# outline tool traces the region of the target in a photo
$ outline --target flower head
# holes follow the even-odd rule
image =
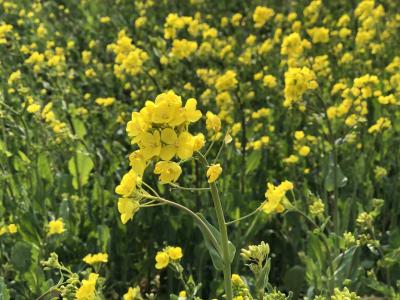
[[[206,174],[208,178],[208,182],[211,183],[215,182],[219,177],[222,172],[222,167],[219,165],[221,164],[216,164],[209,166]]]
[[[179,178],[180,174],[181,176],[182,170],[178,163],[166,161],[161,161],[156,164],[155,168],[154,173],[160,175],[159,179],[160,179],[161,183],[169,183],[174,182]]]
[[[95,254],[90,254],[86,255],[83,259],[84,262],[90,265],[93,265],[99,263],[104,263],[108,262],[108,254],[104,253],[99,253]]]
[[[160,251],[158,251],[156,256],[155,258],[156,262],[156,266],[155,264],[156,269],[163,269],[167,267],[170,261],[170,257],[169,256],[166,252]]]
[[[265,196],[267,200],[263,206],[262,208],[264,212],[268,213],[269,214],[274,212],[278,212],[279,213],[283,212],[285,208],[282,203],[282,201],[285,197],[286,192],[293,189],[293,184],[289,181],[284,181],[278,186],[274,186],[273,184],[269,183],[267,185],[267,190],[265,194]]]
[[[64,223],[62,219],[60,217],[59,219],[50,221],[48,225],[48,235],[61,234],[64,232],[65,232]]]

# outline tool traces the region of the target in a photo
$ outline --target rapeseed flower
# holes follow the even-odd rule
[[[50,221],[48,225],[48,233],[49,237],[50,235],[61,234],[65,232],[65,226],[63,221],[60,217],[59,219]]]
[[[206,174],[208,178],[208,182],[211,183],[215,182],[218,179],[222,172],[222,167],[219,165],[221,164],[215,164],[208,167],[207,172]]]
[[[293,189],[293,184],[289,181],[285,181],[280,184],[281,185],[275,186],[269,182],[267,185],[267,190],[265,194],[266,199],[267,199],[265,203],[262,207],[263,211],[269,214],[275,212],[279,213],[284,212],[285,208],[282,202],[285,199],[286,195],[285,197],[286,192]]]

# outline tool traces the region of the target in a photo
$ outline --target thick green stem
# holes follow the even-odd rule
[[[231,271],[231,261],[229,251],[228,239],[227,226],[225,222],[225,219],[223,211],[217,188],[215,183],[210,183],[212,197],[215,209],[221,236],[223,263],[223,268],[225,291],[227,300],[231,300],[233,296],[232,294]]]
[[[223,265],[224,285],[226,297],[225,299],[229,300],[233,300],[233,295],[231,277],[231,261],[229,251],[228,236],[227,227],[222,206],[217,187],[215,182],[213,182],[208,185],[210,185],[212,198],[217,218],[220,234],[221,232],[221,241],[222,253]],[[208,167],[208,163],[206,158],[198,151],[200,161],[204,164],[204,166]]]

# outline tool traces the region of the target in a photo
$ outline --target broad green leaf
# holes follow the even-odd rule
[[[335,183],[335,168],[336,170],[336,178],[337,186],[340,187],[344,187],[347,183],[348,179],[343,173],[339,165],[336,165],[336,168],[333,162],[333,158],[331,156],[329,164],[329,168],[324,182],[325,190],[331,193],[334,189]]]
[[[87,131],[86,130],[84,123],[80,120],[76,118],[73,118],[72,121],[73,126],[75,133],[78,138],[83,139],[86,134]]]
[[[82,187],[88,183],[90,173],[94,166],[94,164],[92,160],[88,154],[82,151],[82,149],[78,149],[73,157],[69,160],[68,164],[68,168],[73,178],[72,184],[75,189],[79,189],[79,185]]]
[[[246,162],[246,169],[245,173],[247,174],[250,173],[258,167],[262,157],[261,151],[257,150],[251,153]]]
[[[38,231],[40,227],[36,218],[30,213],[28,212],[21,216],[19,224],[19,231],[25,241],[29,241],[31,243],[36,245],[40,245],[41,241],[41,238]]]
[[[23,273],[27,271],[28,271],[32,261],[32,256],[31,258],[32,253],[32,249],[31,245],[25,242],[21,241],[18,241],[13,248],[11,256],[11,261],[14,266],[19,272]]]
[[[39,176],[43,179],[44,179],[50,182],[51,184],[53,181],[53,176],[48,159],[46,154],[42,152],[42,153],[39,154],[37,162],[38,172],[39,170]]]
[[[214,265],[216,269],[221,270],[223,267],[223,261],[222,256],[217,250],[204,232],[202,228],[199,226],[203,234],[206,244],[207,249],[208,249]],[[212,225],[208,222],[202,214],[198,213],[198,215],[203,221],[209,229],[217,241],[219,245],[223,245],[221,243],[221,235],[219,231]],[[236,249],[234,245],[229,241],[228,242],[229,254],[230,258],[230,262],[232,262],[234,258],[236,251]]]
[[[285,286],[286,287],[293,292],[296,299],[297,299],[299,295],[304,288],[306,283],[305,280],[305,271],[303,267],[297,265],[295,266],[294,266],[288,270],[286,272],[283,279]]]

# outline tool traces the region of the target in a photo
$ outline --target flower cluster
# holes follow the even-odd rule
[[[76,296],[76,300],[90,300],[95,299],[96,291],[96,285],[99,275],[95,273],[90,273],[88,279],[86,279],[82,280],[81,286],[76,293],[75,298]]]
[[[90,254],[86,255],[83,259],[84,262],[90,265],[92,265],[100,263],[104,263],[108,262],[108,254],[104,253],[99,253],[95,254]]]
[[[148,59],[148,54],[144,51],[136,46],[132,43],[132,39],[127,36],[124,30],[123,30],[118,33],[118,39],[116,43],[108,45],[108,49],[112,50],[116,56],[115,58],[114,73],[116,77],[122,80],[125,80],[126,75],[134,76],[143,71],[143,65]]]
[[[17,233],[18,229],[16,225],[12,223],[11,224],[3,226],[0,226],[0,238],[3,235],[8,233],[9,234],[13,234]]]
[[[48,224],[48,234],[49,236],[57,234],[61,234],[65,232],[65,226],[63,220],[60,218],[56,220],[51,220]]]
[[[176,39],[172,42],[172,47],[171,54],[179,59],[183,59],[188,57],[196,51],[198,47],[197,43],[194,41],[189,41],[185,39],[180,40]]]
[[[180,260],[183,256],[182,248],[178,247],[169,246],[161,251],[157,252],[155,259],[156,261],[156,266],[155,264],[156,269],[163,269],[167,267],[171,262],[176,262]]]
[[[277,186],[272,185],[274,184],[268,183],[267,186],[267,190],[265,194],[266,199],[267,199],[265,203],[262,207],[263,211],[269,214],[275,212],[280,213],[284,211],[285,207],[283,203],[282,202],[286,197],[286,192],[293,189],[293,183],[290,183],[292,182],[286,180],[279,185]]]
[[[266,7],[261,6],[257,6],[253,14],[254,27],[257,28],[263,27],[265,23],[269,21],[274,15],[275,13],[273,9]]]
[[[123,176],[120,184],[116,188],[115,192],[123,197],[119,199],[118,205],[118,209],[121,214],[121,219],[124,224],[128,221],[139,208],[138,198],[136,193],[136,186],[141,183],[141,178],[146,168],[152,160],[157,161],[153,172],[159,175],[160,183],[169,183],[177,181],[182,172],[180,165],[171,159],[177,158],[181,160],[186,160],[192,157],[193,153],[201,149],[204,144],[204,138],[203,134],[192,135],[188,130],[189,125],[198,121],[202,115],[200,111],[196,109],[197,104],[196,100],[192,98],[187,100],[185,106],[182,105],[182,101],[180,96],[177,95],[172,91],[160,94],[156,97],[155,101],[147,101],[144,107],[138,112],[133,112],[131,120],[128,123],[126,129],[133,145],[137,145],[139,149],[132,153],[129,158],[131,167],[131,170]]]
[[[301,68],[290,68],[285,74],[285,87],[284,91],[285,99],[283,105],[286,107],[291,107],[295,103],[300,101],[304,93],[309,90],[315,90],[318,86],[314,72],[306,67]]]

